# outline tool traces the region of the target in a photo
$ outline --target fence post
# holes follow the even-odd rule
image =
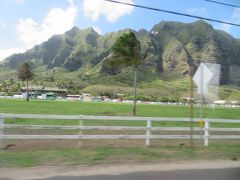
[[[82,135],[83,134],[82,127],[83,126],[84,126],[82,114],[79,118],[79,127],[80,125],[79,131],[79,135]],[[82,147],[83,143],[82,139],[80,137],[78,145],[80,147]]]
[[[4,127],[0,127],[0,149],[4,149],[5,145],[4,147],[4,138],[3,140],[2,135],[4,135]],[[0,126],[4,125],[4,116],[3,118],[0,114]]]
[[[145,145],[148,146],[150,145],[150,138],[152,125],[151,120],[147,120],[147,124],[146,137]]]
[[[208,119],[205,119],[204,128],[204,146],[208,146],[209,142],[209,123]]]

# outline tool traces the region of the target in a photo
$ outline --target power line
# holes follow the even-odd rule
[[[192,15],[178,12],[172,11],[161,9],[140,5],[129,3],[122,2],[113,0],[103,0],[106,1],[111,2],[113,3],[126,5],[140,8],[145,9],[156,11],[163,12],[167,13],[172,14],[183,16],[190,17],[198,19],[210,21],[219,23],[226,24],[234,26],[236,26],[240,27],[240,24],[237,24],[233,23],[220,20],[213,19],[199,16]]]
[[[227,6],[238,8],[240,8],[240,6],[238,5],[231,4],[218,1],[210,0],[203,0],[205,1],[213,3],[222,5]]]

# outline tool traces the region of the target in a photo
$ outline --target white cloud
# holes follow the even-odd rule
[[[240,23],[240,9],[235,8],[229,21],[235,23]],[[230,33],[233,26],[226,24],[221,24],[219,29],[223,30]]]
[[[11,49],[6,49],[0,50],[0,61],[4,60],[6,58],[11,55],[15,53],[22,53],[26,51],[26,49],[14,48],[9,48]]]
[[[83,5],[84,14],[85,16],[90,18],[95,21],[99,19],[101,15],[105,16],[108,21],[114,23],[112,22],[116,22],[121,16],[123,16],[127,14],[131,14],[132,10],[133,12],[134,7],[130,6],[123,5],[119,4],[116,4],[102,0],[84,0]],[[132,0],[122,0],[122,2],[130,3],[134,3],[133,2]]]
[[[78,11],[77,7],[74,5],[74,1],[72,0],[68,0],[69,4],[69,7],[65,10],[61,8],[53,8],[49,11],[41,23],[37,22],[34,20],[30,18],[25,19],[21,19],[19,20],[19,24],[17,26],[17,33],[19,38],[24,44],[27,48],[30,48],[35,45],[41,43],[51,37],[52,35],[57,34],[61,34],[73,27],[77,17]]]
[[[189,14],[197,16],[202,16],[207,17],[208,16],[207,9],[205,8],[189,8],[191,9],[187,9],[186,12]]]
[[[19,4],[24,4],[25,0],[15,0],[13,1]]]
[[[221,24],[219,29],[230,33],[231,29],[232,26],[227,24]]]
[[[99,27],[93,26],[92,28],[99,34],[103,34],[100,28]]]
[[[236,8],[233,13],[232,18],[235,23],[240,23],[240,9],[238,9]]]
[[[0,22],[0,28],[5,28],[6,26],[6,24],[2,22]]]

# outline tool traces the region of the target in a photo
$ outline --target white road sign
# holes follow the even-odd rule
[[[208,85],[212,78],[213,78],[213,74],[209,68],[203,63],[201,63],[198,68],[193,77],[193,81],[195,82],[198,87],[197,92],[199,94],[206,94],[208,90]]]

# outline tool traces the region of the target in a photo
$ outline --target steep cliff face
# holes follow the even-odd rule
[[[153,74],[164,77],[167,79],[177,79],[185,76],[196,69],[200,62],[216,63],[221,64],[221,84],[231,84],[240,85],[240,40],[234,38],[225,32],[221,31],[215,30],[210,25],[203,21],[195,21],[197,22],[187,24],[176,22],[161,22],[153,27],[150,31],[142,30],[136,31],[128,29],[110,33],[104,35],[100,35],[91,28],[83,30],[74,27],[62,35],[56,35],[52,37],[47,41],[22,54],[16,54],[8,57],[0,66],[16,69],[19,64],[26,61],[30,61],[36,67],[42,67],[47,69],[62,68],[68,71],[77,71],[83,74],[87,71],[100,75],[107,74],[114,75],[120,74],[124,71],[118,70],[113,70],[106,67],[107,55],[109,57],[110,49],[116,38],[126,31],[133,31],[141,43],[142,52],[147,53],[145,57],[143,67]]]
[[[163,55],[162,53],[164,72],[173,71],[176,76],[181,76],[187,74],[191,67],[194,71],[196,69],[200,62],[216,63],[221,64],[221,84],[233,84],[240,85],[238,80],[239,78],[239,71],[240,55],[239,42],[231,36],[225,32],[221,31],[216,31],[208,24],[203,21],[198,21],[194,23],[186,24],[175,22],[162,22],[158,24],[153,27],[152,31],[157,39],[158,39],[164,50]]]
[[[186,51],[182,43],[176,39],[169,42],[169,43],[164,52],[162,56],[163,60],[163,66],[164,70],[162,70],[170,76],[176,77],[177,76],[183,76],[189,73],[188,56]]]

